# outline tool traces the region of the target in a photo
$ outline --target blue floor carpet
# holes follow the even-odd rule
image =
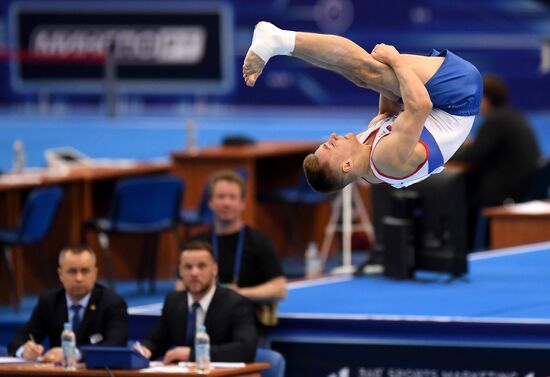
[[[346,318],[367,318],[380,317],[400,319],[410,318],[439,318],[481,321],[510,321],[550,323],[550,275],[547,270],[550,263],[550,243],[471,254],[467,278],[448,281],[448,275],[423,271],[417,272],[415,280],[407,281],[389,279],[380,274],[369,275],[359,278],[332,278],[310,281],[296,281],[291,283],[288,298],[280,304],[279,311],[280,317],[303,316]],[[160,281],[154,294],[144,293],[135,282],[117,282],[117,292],[123,296],[131,307],[161,303],[167,293],[173,289],[173,281]],[[21,324],[26,321],[36,302],[36,296],[26,296],[22,304],[21,311],[17,313],[10,306],[0,306],[0,344],[6,343]],[[303,272],[299,259],[293,258],[284,262],[285,271],[293,268],[296,272]],[[362,262],[364,253],[354,253],[353,263]],[[327,270],[339,264],[339,256],[330,260]],[[153,311],[159,312],[158,305]]]
[[[447,281],[448,275],[426,272],[417,272],[415,280],[393,280],[380,275],[369,276],[291,289],[287,300],[283,301],[280,306],[280,315],[314,314],[318,316],[328,315],[347,316],[428,316],[541,320],[550,322],[550,275],[547,270],[550,263],[550,243],[499,251],[471,254],[469,263],[470,271],[466,278]]]

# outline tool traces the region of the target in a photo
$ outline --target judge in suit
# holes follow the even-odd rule
[[[63,287],[49,291],[41,295],[29,321],[18,332],[9,345],[9,353],[28,360],[35,360],[44,353],[44,348],[40,343],[48,336],[50,348],[44,355],[44,362],[62,362],[62,350],[60,346],[60,337],[65,322],[70,322],[76,335],[77,357],[82,358],[78,347],[85,345],[126,346],[128,336],[128,323],[127,306],[124,300],[111,290],[96,283],[97,273],[95,252],[90,248],[85,246],[74,246],[65,248],[60,252],[59,259],[58,275]]]
[[[194,338],[197,326],[204,324],[210,340],[211,361],[233,361],[250,362],[254,360],[257,343],[257,333],[253,305],[248,299],[229,289],[216,284],[218,268],[211,245],[203,241],[192,241],[185,246],[180,254],[180,274],[187,290],[171,292],[166,297],[160,319],[143,342],[142,353],[148,358],[156,358],[164,354],[164,363],[168,364],[173,362],[194,360]]]

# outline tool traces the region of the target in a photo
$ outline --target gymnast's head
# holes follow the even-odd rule
[[[328,194],[338,191],[361,176],[356,170],[356,159],[361,145],[353,133],[349,133],[343,136],[339,136],[333,133],[326,142],[320,145],[314,153],[310,154],[304,159],[303,166],[306,178],[309,184],[315,191]]]

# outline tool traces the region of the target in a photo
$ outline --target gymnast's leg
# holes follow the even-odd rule
[[[340,74],[359,86],[372,89],[383,94],[389,98],[397,99],[399,92],[399,85],[393,70],[388,66],[375,60],[368,52],[350,40],[339,36],[289,31],[283,30],[268,22],[261,22],[256,25],[252,44],[246,56],[243,66],[243,78],[248,86],[254,86],[269,59],[273,56],[280,55],[290,55],[314,65]]]

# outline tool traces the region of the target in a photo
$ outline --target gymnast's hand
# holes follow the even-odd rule
[[[372,57],[378,61],[392,66],[396,63],[400,61],[400,54],[394,46],[381,43],[382,44],[377,44],[374,48],[371,53]]]

